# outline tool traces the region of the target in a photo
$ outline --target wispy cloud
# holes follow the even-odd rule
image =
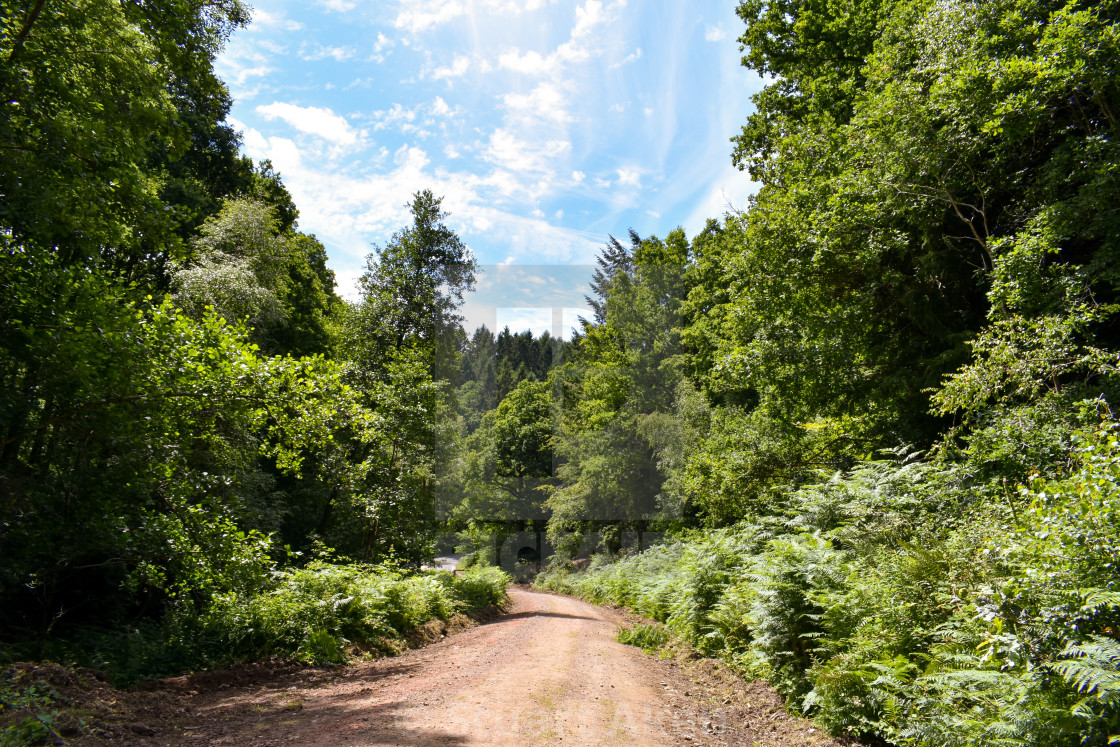
[[[518,139],[507,130],[499,128],[492,133],[485,154],[487,159],[515,172],[550,172],[553,161],[571,151],[571,143],[565,140],[553,140],[542,142],[531,142]]]
[[[237,96],[234,113],[244,121],[244,150],[254,158],[271,158],[301,210],[301,229],[318,234],[327,246],[344,295],[358,275],[370,241],[384,241],[410,219],[405,204],[410,193],[427,188],[443,196],[454,229],[489,262],[592,262],[607,233],[633,226],[645,235],[683,223],[689,231],[703,226],[702,213],[720,214],[729,201],[739,205],[753,187],[729,165],[727,142],[745,119],[745,97],[721,97],[709,91],[742,90],[743,75],[735,51],[703,40],[726,41],[737,20],[721,0],[699,0],[685,7],[668,0],[628,3],[618,0],[400,0],[376,7],[351,0],[326,0],[281,6],[270,1],[251,29],[235,36],[221,56],[219,70]],[[727,68],[700,78],[693,71],[718,59]],[[341,24],[322,14],[348,12]]]
[[[395,20],[394,24],[397,28],[404,29],[414,34],[448,22],[467,13],[467,7],[462,1],[454,0],[403,0],[402,7]]]
[[[358,142],[358,134],[343,117],[336,115],[330,109],[315,107],[302,107],[288,103],[276,102],[268,105],[256,107],[256,111],[268,120],[281,119],[299,131],[318,136],[336,145],[345,146],[353,145]]]
[[[575,11],[576,23],[572,31],[572,39],[578,39],[587,36],[598,25],[604,21],[604,8],[601,0],[589,0],[582,6],[577,6]]]
[[[355,53],[354,49],[340,46],[319,46],[312,52],[301,51],[300,58],[306,61],[316,61],[331,58],[340,62],[347,60],[353,57]]]
[[[567,98],[555,84],[543,83],[527,94],[511,93],[503,95],[502,99],[507,111],[516,118],[523,120],[548,120],[559,123],[570,122],[573,116],[569,113]]]
[[[518,48],[514,47],[502,53],[498,59],[498,67],[522,74],[537,76],[562,74],[563,65],[584,62],[599,54],[600,50],[590,37],[595,29],[611,20],[613,13],[626,5],[625,0],[618,0],[610,6],[605,6],[601,0],[587,0],[586,4],[576,6],[574,13],[574,23],[568,40],[546,55],[534,50],[523,52]],[[640,49],[635,55],[640,56]]]
[[[617,184],[622,185],[637,187],[641,188],[641,175],[636,169],[622,168],[617,170],[618,179]]]
[[[471,67],[471,58],[465,55],[458,55],[454,59],[451,65],[436,68],[431,74],[432,78],[437,80],[455,78],[463,76]]]
[[[621,60],[611,65],[611,69],[616,69],[625,65],[633,63],[641,59],[643,55],[643,50],[639,47],[629,55]]]
[[[380,30],[373,45],[370,60],[379,64],[384,62],[391,52],[390,50],[395,46],[395,42],[387,37]]]
[[[705,39],[710,42],[719,42],[725,40],[727,37],[727,33],[721,26],[707,26],[705,33]]]
[[[319,0],[319,4],[326,9],[338,12],[344,12],[349,11],[358,6],[356,0]]]
[[[253,98],[263,86],[263,80],[277,69],[270,58],[277,46],[273,43],[247,39],[243,37],[234,40],[216,62],[215,69],[221,77],[231,88],[231,92],[239,101]]]
[[[399,103],[395,103],[387,110],[379,111],[374,113],[373,117],[375,121],[374,130],[383,130],[391,126],[406,127],[414,122],[417,118],[417,114],[415,110],[405,107]]]
[[[408,222],[407,195],[428,187],[444,197],[444,207],[452,213],[451,222],[469,244],[472,237],[485,236],[488,241],[499,241],[506,249],[507,262],[531,257],[536,261],[564,263],[591,262],[606,236],[549,224],[549,220],[515,213],[524,199],[523,184],[501,169],[483,176],[467,171],[433,170],[430,156],[420,148],[406,146],[393,153],[388,167],[369,174],[353,168],[325,168],[290,138],[268,137],[235,121],[235,125],[243,128],[246,152],[254,158],[269,158],[284,179],[301,211],[301,226],[335,247],[335,262],[354,268],[369,251],[368,239],[389,234]],[[345,286],[346,277],[339,274],[340,292],[352,298],[354,290]]]
[[[303,28],[302,24],[293,20],[287,19],[282,12],[272,13],[259,8],[252,9],[252,23],[249,29],[280,29],[290,31],[299,30]]]

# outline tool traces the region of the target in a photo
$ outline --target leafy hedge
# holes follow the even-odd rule
[[[584,573],[556,568],[538,578],[538,585],[602,602],[620,603],[659,621],[703,651],[726,660],[745,675],[767,678],[787,697],[790,709],[810,715],[834,733],[871,734],[906,745],[1120,745],[1120,466],[1120,433],[1107,423],[1096,431],[1076,434],[1073,467],[1064,475],[1009,491],[999,484],[973,485],[955,468],[941,468],[905,455],[868,464],[790,494],[784,512],[727,529],[686,534],[666,544],[625,559],[597,558]]]

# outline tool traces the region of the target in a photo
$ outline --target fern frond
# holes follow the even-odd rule
[[[1120,702],[1120,642],[1101,636],[1094,636],[1085,642],[1069,644],[1062,653],[1063,660],[1049,664],[1050,669],[1058,674],[1079,693],[1095,696],[1095,700],[1104,703]]]
[[[1120,608],[1120,592],[1101,589],[1100,588],[1080,589],[1079,591],[1082,603],[1081,612],[1092,612],[1100,610],[1103,608]]]

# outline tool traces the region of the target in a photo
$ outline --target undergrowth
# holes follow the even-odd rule
[[[656,652],[672,639],[663,625],[637,624],[631,627],[620,627],[616,634],[615,639],[619,642],[637,647],[648,653]]]
[[[215,595],[204,604],[183,604],[172,608],[161,621],[115,629],[79,629],[46,641],[11,645],[1,652],[5,660],[35,659],[91,668],[104,672],[115,685],[126,686],[139,680],[263,659],[273,656],[315,664],[339,663],[366,652],[398,653],[410,633],[431,620],[447,620],[456,614],[476,612],[504,601],[509,578],[497,568],[475,567],[458,576],[442,571],[405,572],[383,567],[336,564],[318,561],[301,568],[275,571],[264,589],[251,593],[229,592]]]
[[[1106,423],[1098,431],[1078,433],[1071,467],[1065,474],[1032,482],[1014,491],[972,480],[957,468],[938,466],[901,452],[791,492],[777,511],[739,526],[684,534],[635,556],[595,558],[584,572],[558,565],[539,577],[536,585],[599,602],[618,603],[656,621],[706,654],[724,659],[743,676],[768,679],[787,699],[788,708],[813,718],[834,734],[870,735],[902,745],[1025,745],[1041,747],[1120,745],[1120,440],[1115,426]],[[636,642],[654,632],[636,629],[626,634]]]

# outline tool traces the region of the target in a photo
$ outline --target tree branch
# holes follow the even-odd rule
[[[45,4],[46,0],[37,0],[27,17],[22,28],[15,38],[12,51],[9,56],[8,61],[9,64],[14,64],[23,48],[25,42],[30,33],[32,27],[38,18]]]

